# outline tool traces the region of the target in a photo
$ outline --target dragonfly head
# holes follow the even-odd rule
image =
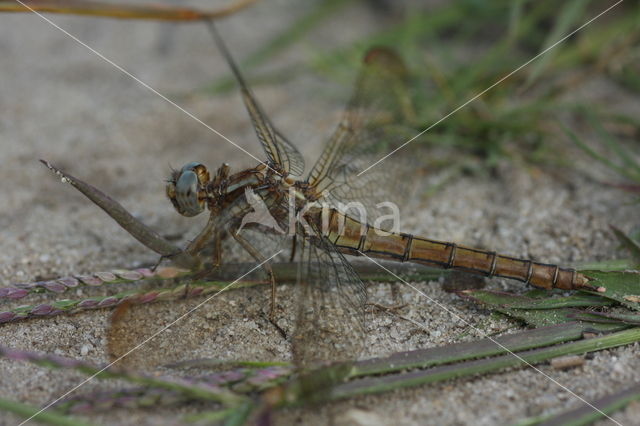
[[[180,170],[173,170],[166,186],[166,193],[175,208],[181,215],[189,217],[196,216],[205,210],[207,198],[205,188],[210,179],[209,173],[203,164],[195,162],[191,162],[182,167]]]

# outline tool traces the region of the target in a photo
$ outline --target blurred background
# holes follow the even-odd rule
[[[638,195],[640,191],[640,7],[637,1],[624,1],[435,126],[431,126],[611,6],[615,1],[466,0],[444,1],[340,0],[263,0],[217,22],[218,28],[268,115],[312,163],[336,125],[348,99],[364,52],[372,46],[389,46],[397,50],[407,63],[410,89],[403,118],[414,134],[430,129],[404,149],[415,160],[416,209],[402,214],[403,230],[430,237],[566,265],[620,258],[619,242],[608,227],[613,223],[633,238],[639,235]],[[163,193],[170,169],[197,160],[213,169],[228,161],[234,171],[257,164],[255,160],[34,13],[0,14],[0,277],[5,283],[151,264],[157,258],[87,201],[37,162],[40,157],[104,190],[147,224],[181,244],[199,232],[205,218],[187,219],[177,215]],[[45,17],[258,158],[264,158],[229,71],[203,24],[119,20],[49,14]],[[460,423],[504,424],[563,405],[568,397],[533,372],[521,371],[467,383],[455,389],[448,385],[399,392],[386,403],[373,398],[360,401],[384,419],[401,419],[406,423],[445,420]],[[101,360],[106,317],[88,312],[67,322],[40,324],[28,323],[2,328],[0,343],[21,342],[31,349]],[[372,334],[371,355],[442,344],[475,335],[462,324],[441,318],[440,308],[423,306],[410,312],[432,329],[432,333],[412,333],[396,323],[380,323]],[[597,355],[598,367],[582,377],[561,376],[564,383],[588,397],[598,396],[615,383],[629,381],[636,366],[632,349]],[[42,402],[71,382],[39,379],[29,370],[14,370],[2,393]],[[467,320],[477,325],[484,318],[434,282],[425,290],[438,300],[463,310]],[[248,351],[265,346],[265,353],[285,357],[286,347],[252,342]],[[229,1],[189,1],[189,6],[213,11]],[[521,284],[492,279],[491,288],[521,292]],[[489,332],[505,326],[492,318]]]

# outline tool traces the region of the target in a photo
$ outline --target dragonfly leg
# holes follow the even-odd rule
[[[296,252],[297,238],[297,234],[294,234],[292,238],[292,244],[290,260],[288,261],[293,262],[294,262]]]
[[[162,255],[161,255],[156,262],[152,267],[151,269],[154,273],[155,272],[162,262],[166,257]]]
[[[211,267],[203,265],[203,267],[193,275],[193,279],[203,279],[211,274],[213,270],[218,268],[222,263],[222,237],[219,230],[214,231],[205,229],[198,237],[191,242],[185,251],[189,252],[192,250],[196,252],[204,246],[209,238],[213,235],[214,252]],[[183,295],[184,299],[188,297],[191,287],[190,283],[188,280],[185,285],[185,289]],[[161,262],[162,258],[158,261]]]
[[[190,242],[184,251],[195,257],[204,247],[216,234],[214,223],[211,217],[204,229],[192,240]]]
[[[267,260],[250,242],[240,235],[232,230],[228,231],[234,239],[258,262],[262,263],[262,267],[268,275],[271,287],[270,302],[270,309],[268,319],[276,328],[281,335],[286,338],[286,334],[282,328],[276,323],[276,286],[275,277],[271,265],[265,260]]]
[[[212,262],[211,267],[204,268],[198,273],[195,276],[196,279],[201,279],[206,277],[215,269],[219,268],[222,263],[222,240],[221,233],[217,231],[213,233],[213,238],[214,250]],[[195,239],[192,243],[196,242],[195,246],[199,246],[204,245],[205,240],[203,237],[201,245]],[[188,281],[185,287],[185,297],[188,295],[189,287]],[[208,233],[207,236],[211,236]]]
[[[221,265],[222,261],[221,259],[222,255],[222,236],[220,235],[220,231],[215,233],[214,242],[214,251],[215,251],[213,255],[213,268],[217,268]]]

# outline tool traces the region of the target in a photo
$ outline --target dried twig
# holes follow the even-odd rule
[[[170,21],[193,22],[217,19],[233,14],[255,3],[258,0],[238,0],[225,7],[211,11],[203,11],[192,8],[176,7],[161,5],[140,5],[105,3],[106,2],[75,0],[19,0],[0,0],[0,12],[35,12],[84,15],[99,17],[125,19],[145,19]]]

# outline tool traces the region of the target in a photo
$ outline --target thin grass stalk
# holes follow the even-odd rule
[[[0,323],[24,320],[39,317],[49,317],[64,314],[73,314],[89,310],[112,308],[124,303],[142,304],[208,295],[220,290],[230,282],[210,281],[200,281],[187,284],[182,284],[169,288],[162,288],[144,292],[133,290],[113,295],[97,297],[92,297],[80,300],[74,300],[68,299],[34,305],[24,305],[0,313]],[[263,284],[265,282],[236,282],[233,287],[248,287]]]
[[[73,414],[84,414],[108,410],[116,408],[130,408],[175,405],[192,401],[192,397],[173,390],[144,387],[94,392],[69,398],[56,404],[56,409]],[[225,388],[237,393],[248,394],[262,391],[273,387],[286,381],[291,375],[293,370],[292,366],[272,366],[267,368],[254,369],[244,368],[212,373],[201,376],[180,376],[185,382],[213,387]]]
[[[164,407],[173,406],[191,401],[191,398],[183,394],[171,390],[141,387],[126,389],[121,389],[113,391],[100,391],[78,396],[63,400],[54,405],[55,409],[66,414],[84,415],[107,411],[122,408],[131,409],[135,408],[156,407],[160,406]]]
[[[175,377],[160,377],[141,374],[132,371],[120,369],[110,365],[103,367],[97,366],[71,358],[11,349],[0,346],[0,357],[20,361],[24,361],[52,369],[71,369],[101,379],[121,379],[131,383],[175,391],[198,400],[219,402],[227,406],[233,406],[243,401],[244,397],[217,386],[198,383]]]
[[[16,284],[11,287],[0,288],[0,299],[18,299],[45,291],[60,293],[79,285],[96,286],[107,284],[130,283],[147,279],[160,280],[182,279],[186,282],[175,286],[155,289],[150,291],[132,290],[108,296],[91,297],[80,300],[65,299],[47,303],[23,305],[6,311],[0,311],[0,323],[18,321],[38,317],[47,317],[65,314],[74,314],[82,311],[115,307],[127,301],[136,304],[141,304],[207,295],[226,287],[233,279],[215,280],[205,279],[190,281],[188,271],[171,267],[160,268],[155,272],[145,268],[133,270],[115,270],[111,272],[102,272],[89,275],[79,275],[53,280],[21,284]],[[412,280],[433,280],[441,276],[443,272],[427,268],[416,268],[409,265],[395,265],[389,267]],[[296,283],[296,263],[275,263],[273,267],[274,273],[278,278],[279,283]],[[354,265],[363,280],[380,282],[391,281],[390,276],[381,274],[379,270],[374,270],[370,265],[359,263]],[[221,269],[221,275],[233,277],[238,276],[247,265],[243,264],[237,264]],[[236,282],[233,287],[235,289],[267,284],[267,281],[249,279]]]
[[[15,300],[20,299],[32,294],[37,294],[48,292],[59,294],[79,286],[97,287],[107,284],[119,284],[136,282],[144,280],[163,280],[189,278],[189,270],[172,267],[162,267],[154,270],[149,268],[121,269],[116,269],[112,271],[70,276],[26,283],[13,283],[0,288],[0,299]],[[390,264],[388,267],[413,280],[431,280],[439,278],[445,271],[406,264]],[[213,270],[211,276],[215,276],[219,279],[211,279],[207,276],[202,282],[232,279],[253,266],[253,264],[229,264]],[[280,282],[296,283],[296,264],[292,262],[272,263],[274,273]],[[387,282],[385,281],[393,281],[388,275],[384,275],[367,264],[358,262],[354,263],[354,267],[363,280]]]
[[[126,269],[118,269],[107,272],[98,272],[90,274],[80,275],[75,275],[53,279],[26,283],[15,283],[5,287],[0,287],[0,299],[5,299],[16,300],[27,296],[31,294],[37,294],[48,292],[59,294],[79,286],[98,287],[107,284],[113,284],[130,283],[152,278],[163,279],[178,278],[187,275],[189,271],[172,268],[159,268],[154,271],[148,268]]]

